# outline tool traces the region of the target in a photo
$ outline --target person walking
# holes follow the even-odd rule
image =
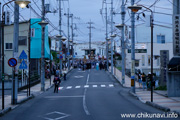
[[[146,76],[143,71],[141,78],[142,78],[143,91],[144,90],[147,88],[146,84],[147,86],[146,81]]]
[[[97,61],[96,66],[96,70],[99,70],[99,63]]]
[[[58,89],[59,85],[61,82],[60,78],[58,77],[60,76],[55,75],[54,80],[53,81],[55,86],[54,89],[54,93],[57,92],[58,94]]]
[[[141,87],[142,82],[141,77],[141,73],[139,71],[138,76],[139,87]]]

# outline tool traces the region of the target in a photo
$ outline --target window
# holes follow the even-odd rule
[[[161,57],[157,58],[157,66],[160,66],[160,58]]]
[[[18,40],[19,43],[17,44],[22,45],[27,45],[27,36],[19,36],[19,42]]]
[[[152,65],[151,64],[151,58],[149,54],[148,56],[148,66]]]
[[[12,50],[13,48],[12,47],[12,43],[6,43],[6,47],[5,45],[6,49],[7,50]]]
[[[135,67],[139,67],[139,60],[135,60]]]
[[[165,43],[165,35],[157,35],[157,43]]]
[[[142,55],[142,66],[145,66],[145,55]]]

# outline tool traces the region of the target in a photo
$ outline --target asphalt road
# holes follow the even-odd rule
[[[2,120],[119,120],[123,119],[122,114],[129,114],[136,116],[132,118],[125,118],[132,120],[138,119],[137,117],[148,120],[148,117],[152,117],[150,115],[158,113],[162,115],[165,114],[164,112],[156,109],[141,102],[134,97],[129,94],[129,89],[121,87],[119,83],[108,73],[103,70],[97,71],[94,69],[83,71],[75,69],[67,75],[67,81],[62,81],[60,87],[61,87],[58,93],[53,93],[53,88],[47,91],[31,100],[27,101],[28,102],[22,104],[15,109],[6,114],[0,118]],[[157,120],[165,120],[163,118]],[[170,120],[175,120],[174,118]],[[156,119],[158,118],[153,118]]]

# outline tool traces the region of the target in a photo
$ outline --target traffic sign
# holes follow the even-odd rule
[[[63,59],[63,56],[60,56],[60,59]]]
[[[10,58],[8,61],[8,65],[11,67],[15,67],[17,64],[17,60],[14,58]]]
[[[67,51],[67,55],[70,55],[69,51],[68,53]]]
[[[19,69],[27,69],[27,66],[24,60],[21,62],[21,66],[20,64]]]
[[[27,55],[24,50],[23,50],[20,55],[19,58],[20,59],[27,59]]]
[[[63,55],[63,51],[60,51],[60,55],[62,56]]]

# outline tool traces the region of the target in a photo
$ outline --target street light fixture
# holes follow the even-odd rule
[[[122,56],[122,84],[125,84],[125,51],[124,38],[124,26],[126,25],[122,24],[118,24],[117,26],[116,24],[116,29],[117,27],[120,31],[121,29],[121,39],[122,37],[121,41],[122,51],[121,50]]]
[[[63,37],[61,38],[62,42],[65,42],[67,40],[65,39],[67,38]]]
[[[132,6],[127,7],[132,10],[132,11],[136,13],[137,11],[138,13],[138,10],[142,9],[142,7],[146,8],[147,9],[151,12],[151,102],[153,102],[153,84],[152,86],[153,80],[153,11],[149,8],[146,7],[142,5],[137,5],[135,4]]]
[[[31,2],[28,0],[17,0],[14,2],[20,6],[18,7],[24,8]]]
[[[5,18],[4,7],[10,3],[14,1],[16,2],[15,3],[19,5],[21,8],[22,6],[22,4],[23,2],[27,4],[26,5],[30,3],[30,0],[28,3],[28,0],[21,0],[15,1],[16,0],[12,0],[6,3],[2,6],[2,25],[1,23],[2,31],[2,109],[4,109],[4,32]],[[15,12],[17,12],[16,10]]]

